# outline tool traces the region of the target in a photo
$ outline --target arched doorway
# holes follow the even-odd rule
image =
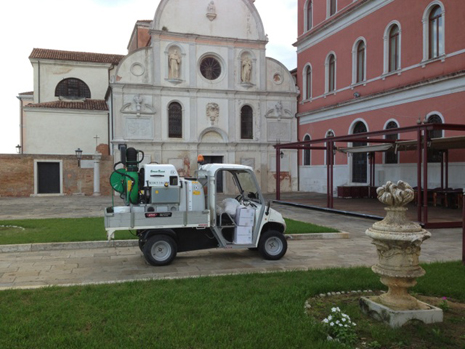
[[[367,183],[367,154],[363,152],[361,153],[353,153],[352,166],[352,183]],[[363,122],[360,121],[355,124],[353,131],[353,134],[362,133],[368,132],[366,126]],[[368,144],[365,142],[353,142],[353,147],[365,146]]]

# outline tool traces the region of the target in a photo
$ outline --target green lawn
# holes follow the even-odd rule
[[[290,219],[285,219],[287,227],[286,230],[286,234],[301,234],[318,233],[339,232],[339,231],[335,229],[317,225],[311,224],[305,222],[297,221]]]
[[[104,218],[74,218],[52,219],[39,219],[17,220],[0,221],[0,244],[46,243],[53,242],[101,241],[106,239],[106,233],[104,227]],[[117,239],[127,239],[136,238],[130,232],[126,231],[117,232]],[[10,226],[15,226],[24,228],[24,230],[19,228],[13,228]]]
[[[106,233],[104,227],[104,218],[76,218],[54,219],[40,219],[0,221],[0,244],[46,243],[53,242],[97,241],[106,239]],[[293,234],[337,231],[335,230],[307,223],[286,219],[287,227],[287,234]],[[132,239],[136,238],[134,234],[128,231],[117,231],[115,234],[116,239]]]
[[[320,319],[310,311],[310,316],[304,313],[304,303],[309,298],[329,291],[373,290],[385,288],[370,268],[346,268],[308,271],[184,279],[135,282],[119,284],[72,287],[52,287],[33,290],[9,290],[0,292],[0,348],[317,348],[344,348],[339,342],[327,342]],[[329,314],[332,307],[338,306],[355,321],[359,348],[463,348],[465,341],[459,338],[463,331],[459,331],[458,339],[448,332],[450,328],[465,328],[465,315],[447,316],[443,324],[421,325],[395,330],[369,319],[358,310],[357,300],[348,303],[334,300],[329,296],[318,303],[318,309]],[[414,289],[416,293],[439,297],[445,296],[465,302],[465,267],[458,262],[425,264],[426,276],[418,279],[418,284]]]

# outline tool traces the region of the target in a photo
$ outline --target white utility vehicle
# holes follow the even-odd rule
[[[149,264],[156,266],[169,265],[178,252],[215,248],[236,249],[240,248],[257,249],[265,259],[274,260],[280,259],[287,252],[287,242],[284,234],[286,225],[282,215],[266,204],[253,171],[251,167],[233,164],[200,164],[195,178],[181,178],[172,164],[145,164],[138,168],[143,159],[143,153],[132,148],[122,148],[122,161],[115,165],[115,170],[110,178],[112,188],[120,194],[126,205],[106,207],[105,212],[105,224],[108,240],[113,239],[117,230],[135,230],[139,240],[139,246]],[[218,179],[231,187],[233,182],[236,193],[229,195],[217,193],[217,183]],[[120,163],[125,168],[116,169]]]

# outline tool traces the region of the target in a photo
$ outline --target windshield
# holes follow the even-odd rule
[[[259,192],[259,188],[258,188],[254,179],[253,175],[248,172],[237,172],[236,174],[239,186],[240,186],[239,190],[242,190],[242,193],[243,197],[257,202],[260,202]]]
[[[258,189],[253,178],[251,174],[247,172],[240,172],[238,173],[237,174],[237,178],[241,187],[241,189],[245,192],[251,192],[255,193],[258,192]]]

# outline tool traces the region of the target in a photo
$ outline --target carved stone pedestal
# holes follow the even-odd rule
[[[378,297],[365,298],[361,300],[361,306],[363,311],[396,327],[410,320],[415,319],[425,322],[430,320],[434,322],[442,321],[442,311],[438,309],[419,301],[408,293],[408,289],[416,285],[416,278],[423,276],[426,272],[418,265],[422,242],[431,237],[430,233],[417,224],[408,220],[406,216],[407,207],[403,207],[412,200],[414,195],[413,189],[405,182],[400,181],[396,184],[389,182],[377,190],[378,200],[390,206],[385,208],[386,216],[384,220],[377,222],[365,232],[372,240],[377,249],[379,260],[378,264],[372,267],[373,271],[381,276],[380,281],[388,287],[388,292]],[[392,321],[390,317],[394,317],[394,313],[401,313],[400,320]],[[434,311],[435,315],[431,315],[430,311]],[[421,317],[416,315],[422,313]]]

